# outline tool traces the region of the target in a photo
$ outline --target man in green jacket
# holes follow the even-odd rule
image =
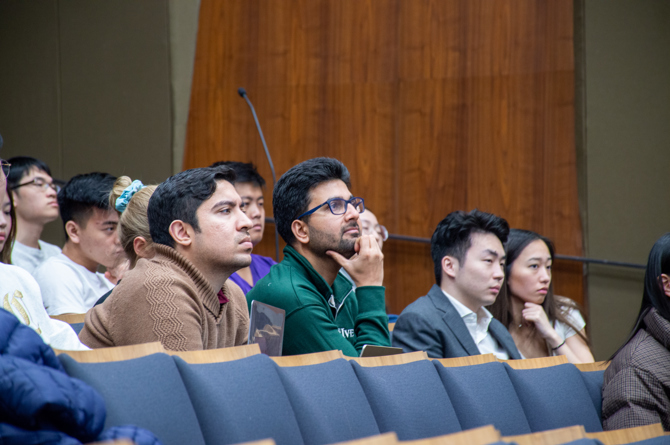
[[[287,244],[282,262],[272,267],[270,271],[247,295],[248,304],[255,300],[284,309],[286,314],[283,356],[341,349],[346,356],[358,356],[364,344],[390,346],[387,316],[385,312],[385,291],[381,284],[383,279],[383,256],[374,236],[360,234],[359,214],[365,211],[363,199],[351,195],[348,169],[339,161],[329,158],[314,158],[294,166],[279,179],[273,191],[273,212],[278,231]],[[339,273],[340,267],[346,270],[356,285],[355,291],[351,282]]]

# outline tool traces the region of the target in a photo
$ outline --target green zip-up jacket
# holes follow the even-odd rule
[[[340,350],[347,356],[358,356],[364,344],[390,346],[390,338],[388,328],[388,318],[385,312],[385,289],[381,286],[363,286],[354,290],[351,282],[339,273],[332,288],[306,259],[289,245],[284,250],[284,258],[280,263],[273,266],[268,274],[257,283],[247,294],[248,306],[254,300],[284,309],[286,313],[283,347],[283,355],[292,355],[331,350]]]

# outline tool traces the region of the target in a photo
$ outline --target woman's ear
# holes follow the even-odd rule
[[[666,296],[670,297],[670,277],[666,274],[662,274],[661,277],[661,281],[663,290]]]

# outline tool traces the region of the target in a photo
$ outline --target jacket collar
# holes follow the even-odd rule
[[[429,297],[437,309],[444,313],[442,319],[469,355],[479,355],[480,351],[472,338],[468,329],[457,310],[445,295],[439,286],[433,285],[428,294]],[[494,318],[489,325],[488,329],[493,338],[506,350],[509,355],[510,359],[520,359],[521,357],[517,349],[511,336],[505,327]]]
[[[322,276],[314,269],[309,261],[288,244],[283,250],[284,258],[282,262],[293,268],[298,270],[301,275],[305,276],[307,280],[315,286],[317,291],[328,301],[332,295],[338,304],[341,303],[341,298],[348,294],[353,286],[344,276],[338,274],[332,287],[328,284]]]
[[[670,349],[670,322],[660,315],[656,309],[651,309],[649,313],[645,316],[644,321],[647,332],[667,349]]]
[[[444,321],[448,329],[450,329],[461,345],[469,355],[479,355],[480,352],[460,315],[456,309],[445,295],[439,286],[433,285],[427,296],[429,297],[437,309],[443,312],[442,320]]]

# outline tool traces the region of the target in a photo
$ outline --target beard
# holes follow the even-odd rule
[[[356,222],[345,225],[341,230],[339,235],[317,230],[310,226],[310,240],[309,247],[312,252],[321,257],[327,257],[326,252],[330,250],[338,253],[348,259],[352,257],[355,253],[355,247],[356,239],[360,236],[360,232],[356,237],[349,239],[344,238],[344,232],[354,227],[358,228],[358,224]]]

